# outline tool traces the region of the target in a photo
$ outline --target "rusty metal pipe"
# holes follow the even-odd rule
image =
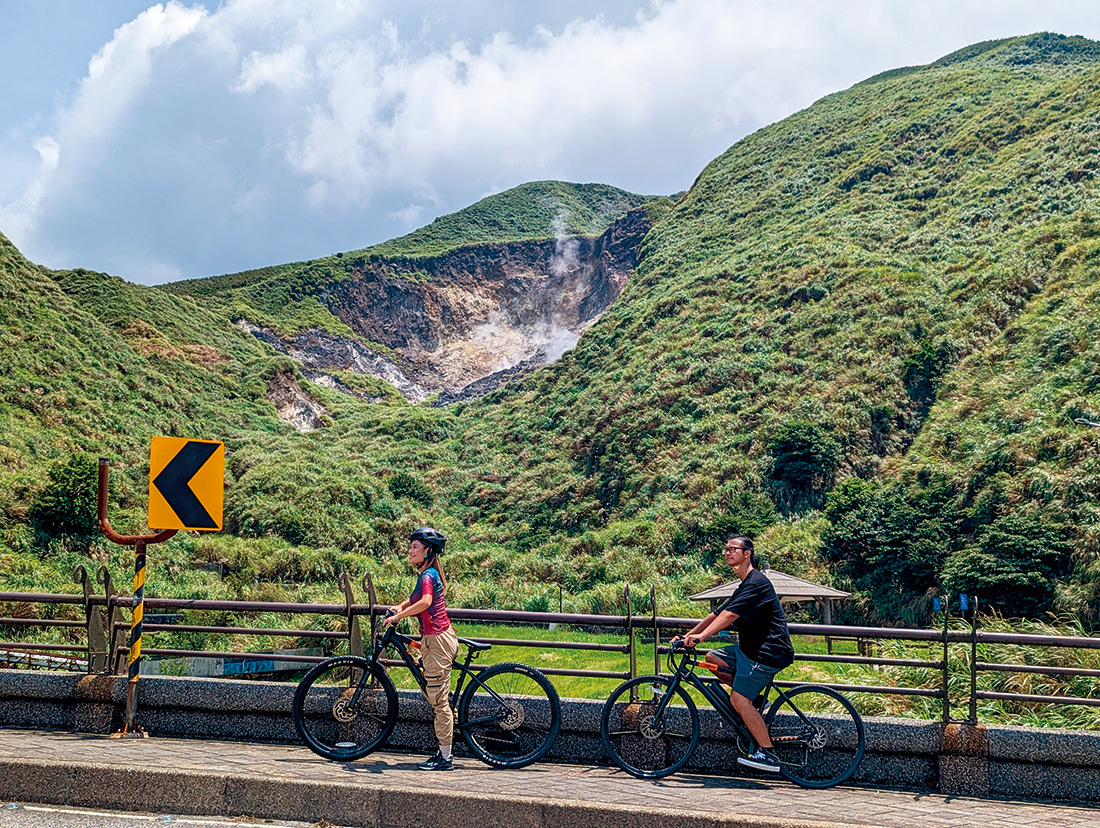
[[[109,460],[100,457],[98,471],[97,508],[97,518],[101,530],[108,539],[119,545],[135,545],[139,543],[158,543],[170,538],[178,531],[174,529],[165,530],[151,535],[136,535],[132,536],[119,534],[110,526],[107,516],[107,507]]]

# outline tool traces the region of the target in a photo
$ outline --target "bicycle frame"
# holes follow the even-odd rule
[[[410,651],[409,644],[416,639],[398,632],[394,626],[390,626],[378,641],[368,661],[382,665],[381,657],[387,648],[393,647],[400,656],[402,661],[411,673],[422,691],[426,691],[427,682],[422,670]],[[461,663],[456,660],[452,666],[460,672],[456,687],[451,696],[451,708],[456,708],[462,694],[467,678],[488,693],[502,705],[507,703],[495,690],[482,682],[478,677],[479,671],[470,666],[475,650],[467,639],[458,638],[459,642],[467,645],[465,661]],[[468,721],[459,721],[456,715],[455,727],[463,729],[494,720],[492,716]],[[360,680],[349,704],[353,706],[366,685],[365,681]]]
[[[775,771],[804,788],[825,788],[844,782],[856,772],[866,749],[865,731],[857,710],[847,699],[830,687],[810,684],[789,687],[786,691],[771,680],[751,703],[762,716],[773,753],[766,765],[757,765],[751,757],[760,746],[728,697],[728,680],[722,667],[702,660],[696,651],[673,642],[668,651],[668,672],[632,678],[622,683],[606,701],[601,717],[601,737],[605,750],[616,765],[639,779],[658,779],[686,766],[699,743],[703,725],[697,708],[702,701],[709,702],[722,723],[728,724],[737,743],[737,762],[766,771]],[[697,676],[695,668],[701,665],[717,674],[715,678]]]
[[[673,677],[664,698],[654,712],[654,718],[660,718],[670,698],[674,696],[677,688],[685,684],[695,688],[709,703],[738,736],[755,748],[756,743],[742,719],[730,703],[728,685],[723,684],[718,678],[700,678],[693,670],[699,665],[705,669],[716,671],[709,663],[698,658],[694,650],[672,646],[668,652],[668,668]],[[761,693],[764,701],[756,706],[763,713],[773,690],[779,695],[773,703],[779,703],[789,697],[771,680]],[[806,717],[792,704],[792,709],[806,722]],[[678,664],[674,664],[677,651],[682,654]]]

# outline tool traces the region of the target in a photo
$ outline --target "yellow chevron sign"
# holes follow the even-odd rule
[[[217,441],[162,437],[152,437],[150,458],[148,524],[151,529],[182,529],[206,531],[221,531],[223,520],[225,443]]]

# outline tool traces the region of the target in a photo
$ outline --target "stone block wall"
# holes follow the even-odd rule
[[[1015,727],[951,725],[918,720],[867,718],[867,752],[853,783],[924,790],[964,795],[1051,799],[1069,802],[1100,802],[1100,733]],[[295,684],[223,679],[144,677],[140,680],[137,721],[154,736],[288,743],[298,742],[290,713]],[[122,728],[127,688],[126,678],[0,669],[0,727],[110,733]],[[607,763],[599,733],[603,701],[562,700],[562,729],[546,760],[585,764]],[[699,709],[704,736],[684,772],[740,772],[730,735],[713,709]],[[431,708],[416,691],[399,691],[400,718],[387,747],[427,753],[434,749]]]

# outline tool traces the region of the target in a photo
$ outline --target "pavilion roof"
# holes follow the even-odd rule
[[[843,591],[795,577],[773,569],[764,569],[764,573],[770,580],[781,602],[799,602],[815,600],[837,599],[838,600],[850,597],[851,593]],[[726,599],[732,595],[740,585],[740,580],[735,580],[690,596],[692,601],[717,600]]]

